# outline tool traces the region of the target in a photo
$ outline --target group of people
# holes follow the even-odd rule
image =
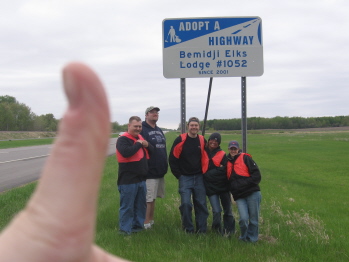
[[[181,203],[179,207],[183,230],[188,233],[207,233],[207,221],[209,214],[206,200],[208,196],[212,209],[213,216],[211,229],[226,237],[235,233],[235,220],[232,210],[232,195],[236,203],[239,212],[240,240],[248,242],[258,242],[258,227],[261,196],[259,184],[261,180],[260,170],[250,155],[242,152],[237,141],[230,141],[228,145],[229,152],[227,156],[220,146],[222,136],[218,133],[212,133],[207,142],[200,133],[200,122],[198,118],[194,117],[189,118],[187,125],[187,133],[181,134],[174,141],[167,161],[166,140],[163,132],[157,125],[160,108],[152,106],[145,110],[145,122],[136,116],[132,116],[129,120],[127,131],[118,138],[116,145],[116,155],[119,163],[118,178],[118,188],[120,195],[119,229],[121,234],[127,235],[145,229],[151,229],[154,223],[155,199],[164,197],[165,185],[164,178],[168,168],[168,163],[173,174],[178,180]],[[194,207],[195,217],[195,227],[193,222],[192,213]],[[223,210],[223,222],[221,214]]]
[[[26,207],[13,218],[11,222],[0,234],[0,261],[28,261],[28,262],[53,260],[58,261],[125,261],[108,253],[93,243],[97,210],[98,190],[104,166],[110,131],[110,116],[106,94],[102,83],[93,70],[83,64],[70,63],[63,70],[63,82],[68,101],[68,107],[59,125],[59,133],[44,167],[38,184]],[[191,208],[189,195],[193,195],[196,218],[196,232],[205,232],[208,213],[205,201],[201,199],[206,171],[212,167],[220,171],[225,162],[219,161],[221,153],[217,154],[219,150],[213,148],[220,140],[220,136],[214,134],[209,140],[207,149],[213,154],[208,154],[211,160],[202,157],[205,140],[198,135],[199,125],[197,118],[191,118],[188,124],[188,133],[177,138],[171,151],[170,166],[180,183],[182,224],[187,232],[194,232],[188,212]],[[261,176],[257,166],[248,154],[239,152],[239,143],[233,140],[229,145],[229,152],[226,165],[229,188],[238,206],[240,216],[241,240],[255,242],[258,238],[258,215],[261,196],[259,186]],[[134,181],[137,193],[132,192],[132,198],[138,198],[138,191],[145,193],[144,181],[149,172],[148,162],[142,159],[148,159],[157,149],[164,150],[165,142],[154,150],[149,142],[139,135],[141,127],[139,118],[132,118],[128,130],[139,138],[124,137],[135,146],[125,150],[124,168],[128,163],[127,158],[132,156],[132,150],[136,152],[134,159],[139,158],[146,168],[139,170],[142,174],[140,179],[133,176],[126,178],[121,176],[118,181],[121,190],[129,190],[127,181]],[[148,204],[140,203],[141,208],[147,210],[139,218],[125,208],[124,213],[137,219],[132,219],[131,228],[138,229],[142,228],[142,223],[152,224],[152,215],[155,199]],[[187,166],[188,162],[184,157],[196,160],[190,154],[191,149],[205,165],[200,168],[197,162],[193,162],[193,169]],[[222,202],[221,192],[214,190],[212,195],[218,195]],[[157,132],[149,132],[150,136],[155,134],[154,139],[160,139]],[[228,218],[230,213],[222,204]],[[167,161],[163,161],[164,168],[167,168]],[[217,197],[210,197],[211,204]],[[130,224],[124,219],[125,227]],[[225,223],[224,230],[230,227]],[[149,205],[149,219],[145,218],[148,214]],[[196,169],[197,173],[190,173]]]

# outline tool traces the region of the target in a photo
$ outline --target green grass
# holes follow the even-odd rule
[[[34,146],[50,144],[52,144],[54,140],[54,138],[45,138],[43,139],[32,139],[20,140],[16,140],[0,141],[0,149],[13,148],[19,147]]]
[[[0,149],[13,148],[20,147],[35,146],[51,144],[54,142],[54,138],[43,138],[41,139],[30,139],[14,140],[0,141]],[[118,137],[118,134],[111,134],[111,136],[109,137],[113,138]]]
[[[166,198],[156,200],[155,224],[153,229],[125,237],[118,234],[118,219],[119,197],[116,184],[118,167],[114,155],[107,158],[100,192],[96,234],[96,243],[112,253],[134,261],[349,261],[349,238],[346,230],[349,226],[349,196],[348,192],[349,178],[347,174],[349,167],[348,155],[349,149],[349,132],[322,133],[287,133],[265,134],[249,134],[247,138],[248,144],[247,149],[262,171],[262,180],[261,184],[262,196],[260,230],[260,241],[256,244],[240,243],[237,239],[238,233],[230,239],[223,238],[211,232],[204,235],[187,235],[180,230],[178,182],[170,172],[166,176]],[[35,186],[34,183],[0,195],[0,224],[1,228],[24,206]],[[226,151],[229,140],[241,140],[241,134],[223,134],[221,147]],[[166,133],[169,150],[177,133]],[[238,212],[234,204],[234,214],[238,220]],[[212,214],[207,222],[211,224]]]
[[[25,205],[29,199],[35,188],[37,183],[35,182],[25,185],[26,186],[16,188],[11,190],[4,193],[0,193],[0,229],[4,228],[9,222],[18,212],[19,211],[25,207]]]

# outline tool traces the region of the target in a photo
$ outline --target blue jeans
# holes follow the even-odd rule
[[[195,219],[196,225],[196,233],[206,233],[207,229],[207,223],[208,213],[206,201],[206,193],[203,181],[203,174],[197,174],[188,176],[182,175],[179,178],[179,192],[181,197],[180,214],[181,212],[182,225],[184,230],[189,233],[195,233],[194,228],[192,220],[192,209],[194,204]],[[193,204],[191,203],[193,198]]]
[[[236,200],[236,202],[240,216],[239,224],[240,228],[241,234],[239,239],[245,241],[254,242],[258,242],[259,227],[258,222],[259,224],[259,216],[261,197],[261,192],[257,191],[244,198]]]
[[[223,193],[209,196],[209,200],[211,204],[213,214],[212,229],[222,234],[234,234],[235,230],[235,220],[232,211],[231,197],[230,192],[225,192]],[[221,215],[222,210],[221,206],[223,207],[223,227],[222,229],[221,220],[222,222]]]
[[[120,193],[119,225],[119,230],[126,234],[131,234],[131,232],[137,232],[143,229],[146,212],[146,185],[145,181],[133,184],[121,185],[117,186]]]

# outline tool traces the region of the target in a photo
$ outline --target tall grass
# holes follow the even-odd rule
[[[127,237],[118,234],[118,219],[119,197],[116,184],[118,166],[114,155],[107,158],[100,191],[96,236],[96,242],[110,252],[133,261],[334,261],[349,261],[349,238],[346,230],[349,226],[349,197],[348,192],[349,178],[347,174],[349,167],[347,152],[349,152],[349,133],[338,132],[334,133],[303,133],[249,134],[247,149],[262,171],[262,180],[261,184],[262,196],[260,230],[260,241],[255,244],[242,243],[238,241],[238,222],[236,235],[228,239],[217,235],[210,231],[205,235],[187,235],[181,229],[179,210],[178,180],[169,172],[166,176],[166,198],[156,200],[155,224],[153,228]],[[0,195],[1,221],[2,228],[19,209],[23,207],[34,187],[32,184]],[[221,147],[226,151],[229,140],[235,139],[241,141],[241,134],[223,134]],[[177,133],[166,133],[169,150]],[[238,213],[235,205],[233,205],[234,215],[238,221]],[[210,212],[209,226],[213,220]]]

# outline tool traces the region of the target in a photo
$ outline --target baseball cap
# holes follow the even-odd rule
[[[233,148],[231,147],[240,148],[239,145],[239,143],[237,141],[233,140],[234,141],[230,141],[228,145],[228,149]]]
[[[154,109],[158,111],[160,111],[160,108],[158,107],[151,106],[149,107],[145,110],[145,114],[146,114],[150,111]]]

